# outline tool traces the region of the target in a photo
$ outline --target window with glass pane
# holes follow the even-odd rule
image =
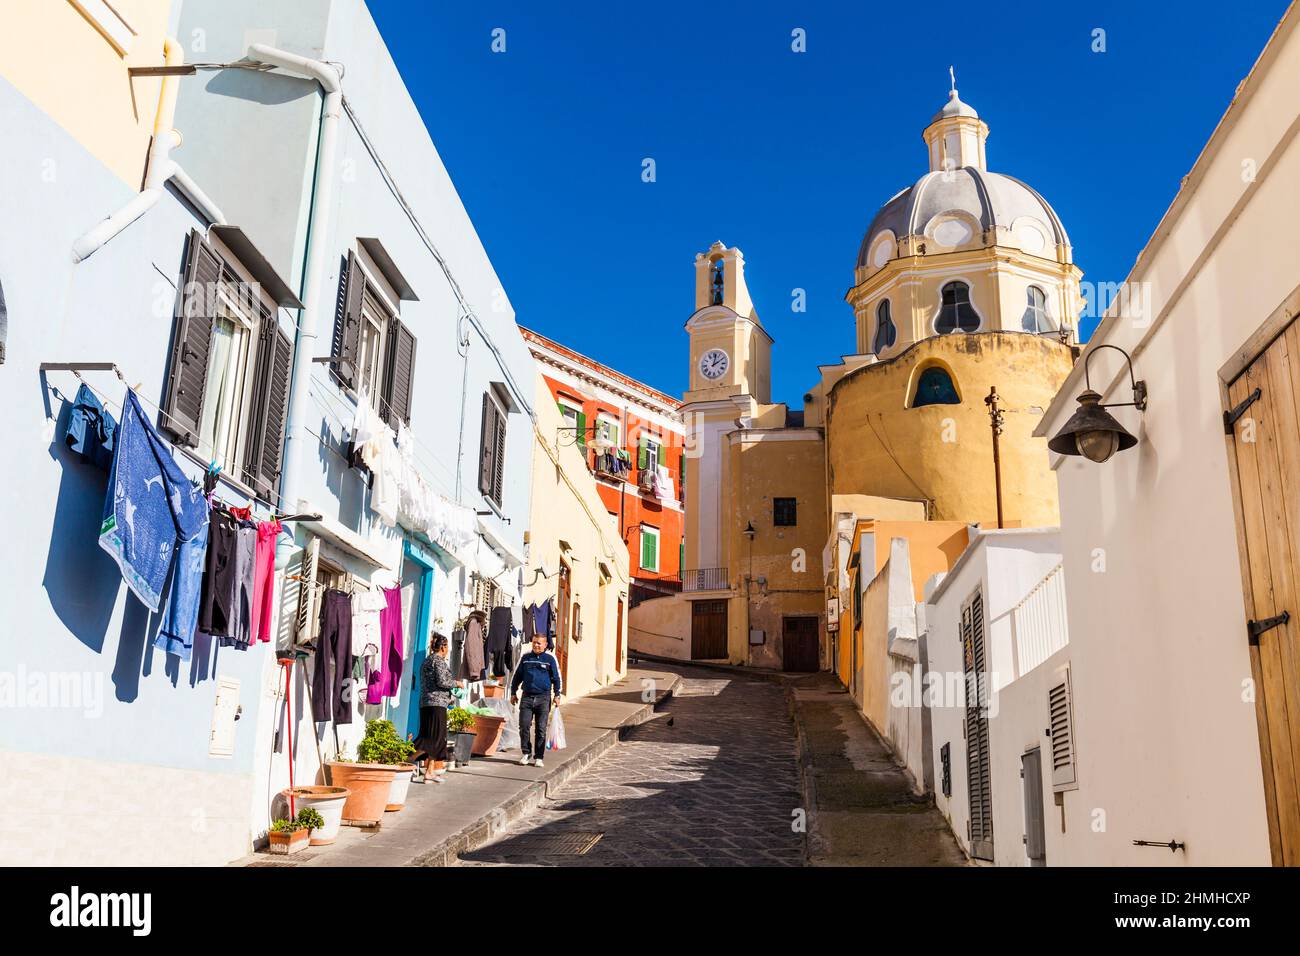
[[[959,404],[960,400],[950,376],[944,369],[936,366],[925,369],[920,375],[912,407],[940,404]]]
[[[363,388],[373,404],[378,408],[382,383],[384,351],[383,347],[387,326],[387,311],[374,299],[368,288],[363,299],[362,320],[358,346],[358,384]]]
[[[599,438],[613,445],[618,445],[619,427],[617,423],[608,418],[600,417],[597,422],[597,434]]]
[[[941,291],[941,308],[935,324],[937,334],[947,334],[959,331],[970,333],[977,331],[980,326],[980,320],[971,303],[969,286],[963,282],[958,281],[945,284]]]
[[[577,427],[578,414],[577,410],[561,402],[558,404],[562,417],[565,421],[566,427],[573,428]]]
[[[878,355],[885,350],[893,346],[896,340],[896,329],[892,320],[890,302],[887,298],[878,306],[876,314],[876,330],[873,348],[873,352]]]
[[[1039,333],[1052,330],[1047,312],[1045,295],[1041,289],[1035,286],[1029,286],[1027,292],[1027,304],[1022,319],[1022,329],[1027,332]]]
[[[792,527],[797,525],[797,503],[794,497],[779,497],[773,499],[774,511],[774,526]]]
[[[223,288],[219,293],[213,323],[200,432],[200,449],[210,449],[210,458],[227,471],[239,474],[236,467],[241,423],[243,419],[250,346],[253,323],[248,315]]]

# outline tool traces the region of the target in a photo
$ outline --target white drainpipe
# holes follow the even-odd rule
[[[308,433],[306,423],[313,359],[316,353],[319,317],[327,311],[326,306],[334,297],[323,288],[328,269],[330,225],[336,146],[342,110],[341,72],[330,64],[260,44],[252,44],[248,50],[248,57],[292,74],[318,82],[325,93],[319,140],[316,175],[313,190],[303,299],[305,307],[300,313],[295,350],[285,453],[280,485],[281,506],[293,510],[299,503],[300,477],[308,460],[306,456],[315,454],[317,445]],[[283,537],[277,564],[285,562],[293,545]]]
[[[143,215],[159,201],[165,189],[165,184],[170,178],[182,193],[213,223],[224,223],[225,219],[220,210],[180,167],[170,157],[171,150],[181,145],[181,134],[173,128],[178,77],[163,76],[155,120],[154,132],[147,160],[144,188],[123,207],[77,239],[73,246],[73,261],[82,262]],[[178,66],[184,61],[183,49],[175,39],[169,37],[164,41],[165,63],[169,66]]]

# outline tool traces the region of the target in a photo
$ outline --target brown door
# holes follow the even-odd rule
[[[571,574],[569,566],[561,560],[559,575],[557,599],[558,603],[556,627],[556,655],[561,673],[562,686],[567,694],[568,688],[567,666],[569,646],[569,632],[571,616]]]
[[[623,640],[624,602],[621,598],[618,602],[616,629],[616,641],[615,672],[623,670]]]
[[[1275,865],[1300,866],[1300,607],[1297,559],[1300,555],[1300,329],[1293,322],[1228,388],[1229,409],[1236,409],[1249,402],[1233,425],[1232,452],[1235,462],[1247,624],[1241,637],[1249,642],[1272,856]]]
[[[819,635],[818,618],[814,616],[806,617],[784,617],[783,622],[782,657],[783,670],[789,672],[814,672],[819,670]]]
[[[708,660],[724,659],[728,657],[727,644],[727,602],[722,600],[692,602],[691,659]]]

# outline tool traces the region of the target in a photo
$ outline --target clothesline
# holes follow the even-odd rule
[[[248,488],[240,487],[236,489],[241,495],[266,505],[273,513],[286,515],[295,513],[298,509],[296,504],[291,507],[275,492],[269,493],[276,500],[272,501]],[[106,392],[85,380],[78,370],[68,369],[78,380],[99,397],[104,404],[116,408],[119,418],[123,409],[121,399],[112,399]],[[142,395],[129,385],[119,369],[114,367],[113,371],[126,387],[136,394],[136,399],[168,420],[175,422],[174,418],[149,399]],[[209,453],[208,458],[212,460],[212,446],[200,440],[196,447],[201,451],[205,443]],[[50,388],[66,401],[67,397],[54,385]],[[251,477],[246,470],[241,469],[244,482]]]

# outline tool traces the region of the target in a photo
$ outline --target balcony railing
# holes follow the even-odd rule
[[[723,567],[720,568],[683,569],[681,573],[682,592],[721,590],[729,590],[728,569]]]

